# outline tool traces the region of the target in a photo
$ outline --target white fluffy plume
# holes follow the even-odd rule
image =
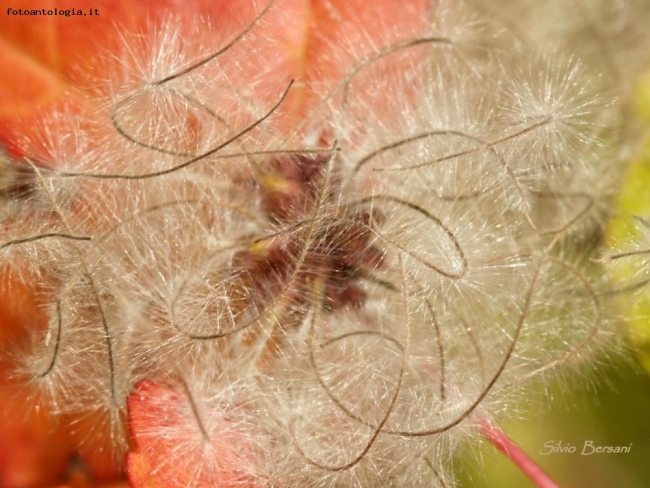
[[[547,52],[470,5],[437,1],[424,32],[387,30],[385,43],[358,31],[347,46],[330,38],[331,64],[347,67],[338,79],[292,79],[271,34],[283,26],[282,1],[258,9],[258,18],[238,31],[184,38],[173,20],[142,38],[126,37],[125,59],[105,91],[101,112],[84,117],[61,113],[49,125],[38,161],[1,163],[0,258],[3,268],[28,269],[43,282],[50,327],[20,359],[18,370],[62,412],[107,411],[119,449],[125,446],[119,418],[135,385],[142,379],[167,385],[174,391],[151,402],[169,400],[171,416],[181,407],[197,433],[188,436],[187,425],[158,425],[156,416],[147,419],[146,434],[178,445],[167,462],[199,484],[229,476],[232,486],[424,486],[453,484],[449,463],[459,442],[468,437],[475,418],[497,415],[511,406],[526,382],[588,363],[612,339],[597,266],[588,263],[588,242],[599,234],[614,181],[609,176],[621,107],[596,60],[564,55],[556,46]],[[294,109],[299,92],[315,94],[302,112]],[[244,447],[219,451],[224,442]]]

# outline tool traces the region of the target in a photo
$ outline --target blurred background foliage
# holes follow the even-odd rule
[[[525,421],[513,418],[504,422],[501,428],[563,488],[578,487],[603,488],[646,488],[650,486],[650,377],[642,372],[639,366],[623,359],[604,367],[594,376],[593,386],[567,394],[565,382],[557,382],[546,390],[549,407],[541,409],[533,416],[528,414]],[[486,442],[479,447],[471,446],[457,462],[456,472],[460,486],[464,488],[535,487],[508,459]],[[592,441],[594,446],[632,446],[630,453],[580,455],[586,440]],[[561,441],[563,446],[576,446],[575,453],[554,453],[543,455],[545,442],[553,441],[554,445]]]

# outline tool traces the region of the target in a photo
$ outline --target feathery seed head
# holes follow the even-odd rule
[[[34,384],[46,388],[57,411],[107,411],[117,426],[129,396],[131,432],[139,449],[128,460],[133,473],[144,463],[182,483],[200,485],[226,480],[232,485],[330,486],[421,485],[433,478],[445,487],[450,458],[473,416],[495,414],[505,409],[525,382],[595,355],[597,340],[608,338],[602,295],[570,236],[582,224],[585,233],[598,231],[597,203],[603,199],[589,183],[600,178],[601,109],[577,62],[532,56],[527,68],[516,67],[518,57],[497,51],[486,56],[458,39],[468,29],[443,25],[447,15],[438,15],[434,31],[353,54],[356,60],[336,86],[324,92],[308,79],[289,80],[281,56],[264,57],[270,46],[253,47],[278,20],[280,6],[271,4],[248,26],[208,51],[200,41],[185,53],[178,32],[170,22],[122,73],[112,85],[102,112],[49,132],[49,158],[1,163],[2,227],[8,236],[0,248],[4,268],[18,259],[39,270],[46,283],[50,323],[35,345],[37,359],[28,365]],[[304,114],[291,108],[294,90],[313,90]]]

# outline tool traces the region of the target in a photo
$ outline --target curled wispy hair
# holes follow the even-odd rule
[[[531,57],[529,68],[519,69],[517,56],[483,50],[458,38],[467,30],[436,25],[421,35],[355,54],[356,63],[289,129],[278,127],[294,113],[287,108],[296,89],[310,82],[281,75],[281,60],[271,60],[252,80],[244,76],[261,61],[250,40],[278,6],[269,2],[246,27],[197,60],[180,59],[178,30],[163,27],[142,59],[108,90],[111,96],[94,119],[72,121],[82,151],[60,143],[55,127],[48,131],[53,171],[28,158],[0,193],[3,200],[1,222],[8,235],[0,247],[3,268],[18,258],[36,267],[47,282],[49,325],[35,345],[36,360],[29,363],[32,385],[46,389],[59,412],[106,411],[117,426],[129,395],[156,395],[150,382],[168,385],[173,392],[148,400],[176,405],[201,434],[193,437],[148,418],[145,431],[132,433],[180,443],[166,463],[176,463],[198,483],[223,470],[211,436],[237,440],[244,452],[228,452],[228,462],[244,462],[236,482],[298,486],[372,486],[450,484],[450,455],[474,419],[503,411],[524,382],[594,357],[609,328],[600,283],[571,238],[576,227],[599,231],[601,193],[589,183],[600,178],[597,150],[606,136],[593,129],[600,109],[577,62]],[[26,175],[30,191],[18,191]]]

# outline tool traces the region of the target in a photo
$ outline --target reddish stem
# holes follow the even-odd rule
[[[479,419],[478,423],[486,439],[490,442],[507,457],[539,488],[559,488],[556,482],[551,479],[532,459],[503,432],[500,428],[484,419]]]

